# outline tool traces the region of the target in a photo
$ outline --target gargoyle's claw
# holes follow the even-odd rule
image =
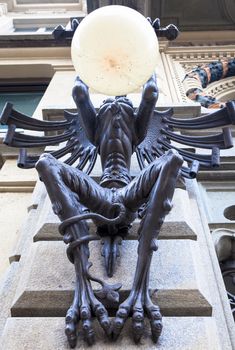
[[[118,310],[115,318],[113,322],[112,331],[112,339],[115,340],[118,338],[121,332],[128,317],[129,313],[129,309],[121,305],[120,306]]]
[[[111,323],[108,317],[108,314],[105,308],[101,303],[96,309],[95,312],[96,316],[98,319],[101,326],[105,332],[108,337],[111,333]]]
[[[132,322],[133,336],[135,343],[138,343],[140,340],[143,334],[144,330],[144,312],[142,308],[137,308],[139,309],[133,310]]]
[[[77,335],[76,324],[73,322],[69,323],[66,323],[65,333],[67,337],[69,344],[71,348],[75,348],[77,341]]]
[[[77,324],[79,319],[77,309],[74,308],[73,305],[68,309],[66,316],[65,321],[66,322],[65,333],[67,337],[70,347],[73,348],[76,346],[77,340]]]
[[[163,326],[162,323],[162,316],[158,307],[152,304],[152,306],[147,306],[146,309],[147,314],[150,320],[151,331],[152,335],[153,342],[157,342],[159,337],[161,334]]]
[[[91,313],[88,307],[81,307],[80,312],[82,323],[82,327],[85,341],[90,345],[94,344],[95,340],[95,334],[92,326],[91,317]]]
[[[155,321],[150,321],[152,335],[152,339],[154,343],[157,343],[158,339],[160,336],[162,331],[163,325],[162,326],[162,321],[158,320],[153,320]]]

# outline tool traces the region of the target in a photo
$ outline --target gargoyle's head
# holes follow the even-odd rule
[[[117,113],[122,114],[127,114],[132,116],[134,112],[134,108],[132,103],[131,100],[130,100],[124,96],[118,96],[114,98],[109,98],[103,101],[103,103],[100,108],[98,114],[100,115],[105,114],[106,111],[111,111],[113,115],[116,115]]]

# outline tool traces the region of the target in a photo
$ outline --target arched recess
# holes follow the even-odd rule
[[[226,78],[210,84],[205,90],[206,94],[213,96],[213,97],[222,102],[225,102],[229,100],[235,100],[235,76],[227,78]]]
[[[219,108],[224,107],[225,102],[235,98],[234,90],[235,86],[234,84],[235,80],[235,58],[229,59],[223,58],[218,61],[214,61],[204,65],[195,67],[189,72],[185,75],[184,81],[189,87],[186,92],[187,97],[191,99],[200,103],[203,107],[210,108]]]

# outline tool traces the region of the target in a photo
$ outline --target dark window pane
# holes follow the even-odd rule
[[[11,102],[14,106],[15,109],[29,116],[32,116],[44,93],[45,92],[13,92],[1,93],[0,91],[0,112],[1,112],[6,102]],[[5,126],[1,126],[2,129]]]

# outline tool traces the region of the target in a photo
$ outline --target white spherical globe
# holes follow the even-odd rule
[[[135,90],[144,84],[150,77],[154,71],[157,63],[158,53],[158,41],[153,28],[146,18],[136,11],[124,6],[111,5],[100,8],[92,12],[82,20],[75,33],[72,42],[71,51],[73,64],[77,73],[86,84],[98,92],[108,95],[124,95]]]

